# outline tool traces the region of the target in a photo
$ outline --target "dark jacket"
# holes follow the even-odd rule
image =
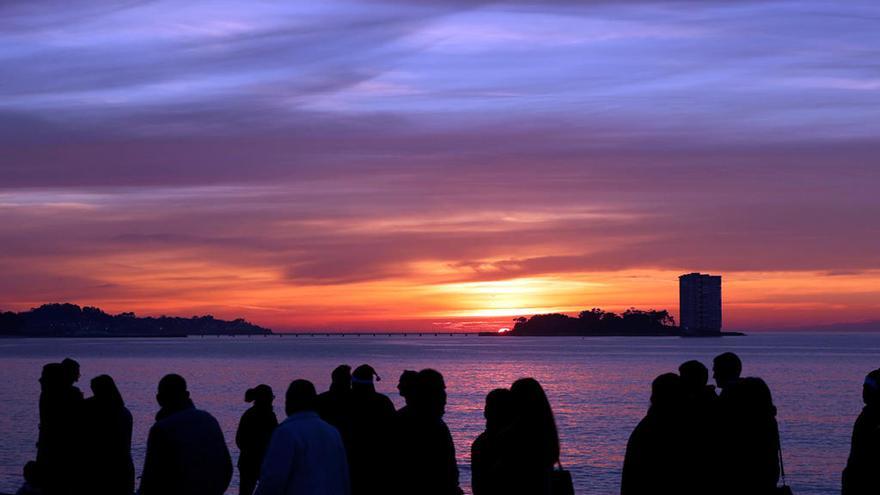
[[[81,492],[93,495],[128,495],[134,492],[134,468],[131,455],[132,415],[122,404],[106,404],[93,397],[84,401],[83,413],[82,450],[83,455],[80,479]]]
[[[880,493],[880,407],[866,406],[860,414],[854,425],[850,453],[846,467],[843,473],[843,480],[842,495],[874,495]]]
[[[220,427],[215,417],[190,405],[182,410],[157,415],[158,420],[149,431],[146,455],[140,488],[140,495],[224,495],[232,476],[232,462]]]
[[[417,414],[412,409],[397,416],[395,432],[397,450],[395,454],[399,468],[396,486],[398,495],[412,494],[427,495],[460,495],[462,492],[459,486],[459,474],[455,456],[455,448],[448,428],[441,418],[429,417]]]
[[[498,434],[488,431],[484,431],[474,441],[471,448],[471,483],[473,495],[502,495],[502,490],[496,477],[500,460],[500,450]]]
[[[82,461],[80,441],[83,399],[82,393],[76,386],[65,386],[42,391],[39,401],[39,410],[40,420],[38,441],[37,460],[44,478],[43,487],[45,493],[49,495],[75,493],[79,485],[78,479]]]
[[[551,438],[539,431],[534,429],[530,422],[515,421],[510,427],[502,431],[499,436],[499,460],[493,471],[493,478],[498,481],[501,488],[500,493],[507,495],[546,495],[550,493],[553,467],[559,458],[557,447],[550,444]]]
[[[674,413],[659,413],[649,410],[648,414],[635,428],[628,441],[623,467],[621,483],[621,495],[665,494],[681,493],[682,489],[681,432],[681,423]]]
[[[755,405],[744,399],[739,389],[747,382],[743,381],[725,390],[728,394],[722,394],[718,402],[719,431],[717,448],[719,464],[717,483],[721,494],[738,495],[746,493],[756,495],[772,494],[775,490],[780,476],[779,461],[779,435],[775,409],[771,411],[762,411],[755,409]]]
[[[387,490],[388,480],[392,472],[388,465],[387,460],[390,451],[395,410],[393,404],[388,397],[375,391],[353,389],[350,396],[350,412],[348,416],[348,424],[340,429],[348,457],[352,495],[369,495],[381,493]]]

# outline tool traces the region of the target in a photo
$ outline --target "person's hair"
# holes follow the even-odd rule
[[[560,449],[559,436],[551,406],[545,392],[537,380],[533,378],[521,378],[513,383],[510,390],[517,416],[516,423],[520,433],[538,441],[541,449],[538,453],[549,466],[559,461]]]
[[[363,382],[372,382],[375,376],[376,381],[381,381],[381,378],[378,374],[373,367],[367,364],[362,364],[355,369],[352,374],[352,378],[359,380]]]
[[[664,373],[655,378],[652,383],[651,390],[651,406],[655,411],[662,412],[669,411],[679,406],[681,401],[682,392],[680,376],[674,373]]]
[[[49,363],[45,365],[44,364],[39,382],[43,391],[53,391],[57,390],[62,386],[64,379],[64,371],[63,366],[59,363]]]
[[[65,380],[71,385],[76,382],[79,376],[80,370],[80,366],[78,362],[70,358],[65,358],[61,363]]]
[[[502,388],[497,388],[488,393],[485,400],[484,416],[486,420],[486,429],[495,431],[507,427],[512,420],[515,412],[512,392],[508,389]]]
[[[412,394],[417,386],[417,382],[418,372],[411,370],[405,370],[401,373],[397,387],[401,396],[406,398]]]
[[[863,399],[866,404],[874,405],[880,403],[880,369],[875,369],[866,375],[863,388]]]
[[[310,381],[302,379],[298,379],[291,382],[287,390],[285,398],[286,400],[285,408],[288,415],[302,411],[314,409],[317,395],[315,387]]]
[[[761,378],[753,377],[746,377],[739,381],[732,391],[731,401],[734,405],[737,415],[741,417],[752,418],[772,418],[776,416],[777,410],[773,403],[771,391],[766,383]]]
[[[865,378],[873,380],[877,385],[877,389],[880,390],[880,369],[875,369],[867,374]]]
[[[183,403],[189,399],[189,393],[187,389],[187,384],[184,378],[177,374],[167,374],[159,381],[158,388],[157,399],[162,407],[170,406],[174,407]]]
[[[446,398],[446,387],[444,379],[441,373],[433,369],[423,369],[417,373],[413,389],[412,400],[413,407],[421,414],[436,417],[441,417],[445,412]]]
[[[274,398],[274,393],[270,386],[265,384],[260,384],[253,388],[247,389],[244,398],[245,402],[252,403],[252,402],[261,403],[271,403]]]
[[[690,360],[681,364],[678,369],[681,380],[683,386],[690,388],[699,388],[707,385],[709,375],[707,367],[697,360]]]
[[[92,379],[90,383],[91,389],[95,398],[100,401],[106,404],[118,407],[124,407],[124,401],[113,379],[109,375],[103,374]]]
[[[332,371],[331,375],[331,379],[332,383],[345,383],[350,384],[351,380],[351,368],[348,364],[343,364],[338,366]]]
[[[742,372],[742,363],[739,357],[734,352],[726,352],[714,357],[713,364],[716,369],[728,374],[733,378],[739,378]]]

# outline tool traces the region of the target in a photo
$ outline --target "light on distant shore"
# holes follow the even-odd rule
[[[500,328],[498,331],[498,333],[506,333],[510,331],[510,328],[506,328]]]

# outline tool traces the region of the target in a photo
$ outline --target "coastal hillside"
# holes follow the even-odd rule
[[[56,303],[43,305],[24,312],[0,312],[0,336],[39,337],[160,337],[195,335],[257,335],[272,334],[271,330],[250,323],[243,319],[229,321],[217,319],[210,315],[187,318],[163,316],[159,317],[139,317],[130,312],[111,315],[98,308],[65,303]]]

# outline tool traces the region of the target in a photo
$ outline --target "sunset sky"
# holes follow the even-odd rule
[[[724,276],[725,328],[752,330],[880,319],[880,1],[477,1],[473,0],[216,2],[73,0],[4,0],[0,11],[0,310],[22,310],[47,302],[69,302],[143,314],[240,316],[275,329],[483,330],[507,326],[516,315],[597,307],[678,309],[677,276],[698,270]]]

